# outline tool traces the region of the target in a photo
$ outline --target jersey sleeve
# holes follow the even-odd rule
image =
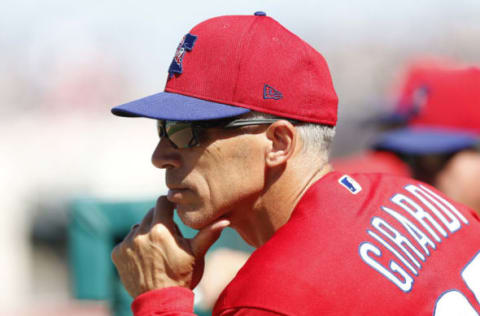
[[[189,289],[181,287],[169,287],[167,288],[149,291],[136,297],[131,306],[134,316],[190,316],[195,315],[193,311],[194,301],[194,293]]]
[[[189,289],[181,287],[170,287],[165,289],[154,290],[141,294],[133,301],[132,306],[133,316],[189,316],[196,315],[194,312],[194,293]],[[275,312],[263,309],[248,307],[236,307],[223,310],[213,316],[277,316],[282,315]]]
[[[262,309],[251,307],[240,307],[236,308],[232,308],[225,310],[224,310],[218,314],[213,314],[213,316],[279,316],[284,315],[266,309]]]

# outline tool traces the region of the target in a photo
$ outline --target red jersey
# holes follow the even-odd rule
[[[332,171],[310,187],[299,202],[287,223],[279,229],[269,241],[257,249],[220,296],[212,315],[451,315],[478,315],[480,308],[480,219],[473,211],[448,199],[432,187],[412,179],[376,174],[356,174],[346,175]],[[135,315],[162,315],[162,310],[173,312],[171,304],[192,294],[187,290],[179,291],[177,287],[144,293],[134,303]],[[158,313],[148,313],[146,306],[156,300]],[[175,291],[184,293],[175,298],[169,297],[170,305],[164,299]],[[164,315],[192,315],[184,310]]]

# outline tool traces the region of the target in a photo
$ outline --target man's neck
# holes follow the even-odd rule
[[[234,227],[246,242],[255,247],[260,247],[272,237],[274,233],[288,221],[297,204],[308,189],[312,185],[333,169],[327,162],[312,171],[312,164],[306,164],[298,163],[292,167],[288,168],[270,185],[266,189],[254,205],[248,216],[244,216],[244,221],[239,223]]]

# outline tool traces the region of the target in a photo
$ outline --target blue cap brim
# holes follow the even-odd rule
[[[373,143],[373,148],[392,151],[401,153],[419,155],[449,153],[458,151],[476,146],[479,142],[480,138],[476,134],[465,131],[454,130],[438,128],[403,128],[383,133],[382,132]]]
[[[213,102],[169,92],[163,92],[149,96],[124,104],[117,106],[112,109],[112,113],[118,116],[131,117],[143,117],[164,120],[187,121],[211,120],[231,117],[241,115],[250,112],[249,109]]]

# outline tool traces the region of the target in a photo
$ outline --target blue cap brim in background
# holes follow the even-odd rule
[[[403,128],[383,133],[378,136],[373,143],[373,148],[392,151],[407,154],[419,155],[449,153],[458,151],[476,146],[479,142],[480,138],[475,134],[470,132],[439,128]]]
[[[169,92],[162,92],[121,105],[117,106],[112,109],[112,113],[118,116],[131,117],[143,117],[163,120],[186,121],[211,120],[231,117],[241,115],[250,112],[249,109],[213,102]]]

